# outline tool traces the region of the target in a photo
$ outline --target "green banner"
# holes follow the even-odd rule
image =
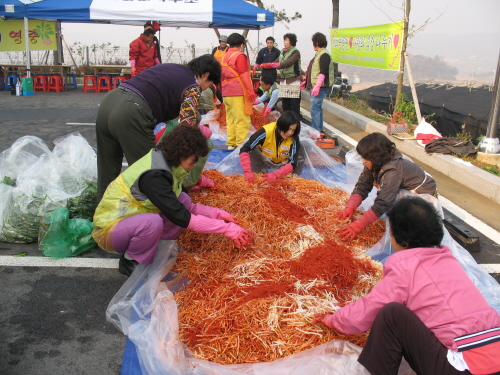
[[[336,62],[356,66],[389,70],[399,70],[403,28],[403,22],[357,28],[331,29],[330,33],[331,39],[331,52],[332,60]]]
[[[56,31],[55,22],[49,22],[41,20],[28,20],[28,29],[29,47],[31,51],[53,50],[57,50]],[[8,21],[0,21],[0,51],[22,51],[26,50],[24,38],[25,36],[24,25],[24,21],[10,20]]]

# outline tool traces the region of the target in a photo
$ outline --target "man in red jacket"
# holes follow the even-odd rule
[[[132,77],[151,67],[160,63],[158,58],[156,46],[153,42],[155,31],[151,29],[146,29],[141,36],[130,43],[129,58],[132,70]]]

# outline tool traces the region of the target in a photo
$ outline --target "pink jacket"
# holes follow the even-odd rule
[[[500,326],[500,315],[490,307],[482,295],[469,278],[449,249],[445,245],[439,248],[417,248],[399,251],[388,258],[384,266],[384,277],[372,290],[368,295],[348,305],[327,317],[325,323],[347,334],[361,333],[370,329],[377,314],[384,305],[391,302],[401,303],[413,311],[447,348],[458,351],[454,341],[456,337]]]

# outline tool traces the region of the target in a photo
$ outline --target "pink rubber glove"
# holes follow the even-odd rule
[[[223,220],[227,222],[232,222],[237,224],[238,223],[232,214],[229,213],[216,207],[207,206],[197,203],[191,205],[190,212],[195,215],[201,215],[209,218]]]
[[[361,195],[357,194],[352,194],[349,199],[346,206],[343,211],[342,211],[336,215],[336,218],[343,220],[349,218],[347,219],[352,219],[352,217],[355,211],[362,201],[362,199]]]
[[[135,59],[131,59],[130,61],[131,67],[131,75],[134,76],[136,75],[136,61]]]
[[[268,173],[264,175],[264,181],[266,181],[270,182],[283,177],[293,171],[293,167],[291,163],[288,163],[276,171],[271,173]]]
[[[211,137],[212,133],[208,126],[202,125],[198,125],[199,128],[201,132],[204,136],[205,138],[209,139]]]
[[[215,188],[216,186],[215,182],[211,179],[202,175],[201,175],[195,186],[194,185],[190,192],[195,192],[200,190],[203,188]]]
[[[272,109],[270,107],[266,107],[265,109],[264,107],[263,113],[262,111],[263,116],[267,116],[271,111]]]
[[[264,108],[265,110],[268,106],[268,102],[264,103]]]
[[[306,88],[307,82],[305,79],[304,81],[302,81],[300,85],[300,89],[302,89],[302,90]]]
[[[319,74],[316,84],[312,89],[311,91],[311,95],[313,96],[317,96],[319,93],[321,87],[324,82],[325,78],[325,75],[323,74]]]
[[[250,154],[246,152],[241,152],[239,156],[240,162],[241,165],[247,182],[249,183],[253,183],[256,179],[255,175],[252,171],[251,166]]]
[[[314,319],[311,323],[312,324],[321,323],[327,327],[335,329],[335,327],[332,322],[332,318],[334,314],[315,314]]]
[[[227,237],[233,240],[238,248],[245,246],[249,242],[251,235],[248,231],[233,222],[227,223],[225,221],[206,217],[201,215],[196,215],[192,214],[191,219],[187,228],[199,233],[210,233],[208,234],[218,233],[223,234]]]
[[[255,99],[253,103],[255,105],[259,105],[261,102],[257,99]]]
[[[156,58],[154,59],[155,65],[157,65],[161,64],[161,63],[158,58]]]
[[[365,228],[379,218],[377,216],[371,209],[362,214],[364,215],[358,219],[347,226],[339,229],[340,237],[347,241],[351,241]]]

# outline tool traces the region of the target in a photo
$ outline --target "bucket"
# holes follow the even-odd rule
[[[34,95],[33,80],[33,78],[29,77],[24,77],[26,78],[22,78],[22,88],[23,96],[29,96]]]

